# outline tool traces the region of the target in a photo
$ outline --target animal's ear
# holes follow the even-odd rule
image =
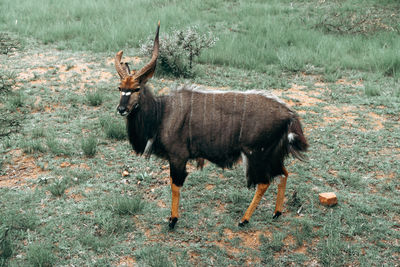
[[[129,66],[127,66],[126,62],[125,64],[121,62],[121,58],[122,58],[123,51],[122,50],[118,52],[115,57],[115,67],[121,79],[121,80],[129,76],[129,72],[126,70],[129,70]]]
[[[129,74],[130,72],[129,64],[125,62],[124,65],[125,63],[125,68],[127,73]]]
[[[156,66],[155,63],[153,67],[149,69],[140,76],[136,79],[138,79],[140,84],[145,84],[149,79],[153,77],[155,70]]]

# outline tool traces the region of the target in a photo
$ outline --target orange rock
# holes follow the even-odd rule
[[[334,192],[328,192],[324,193],[320,193],[319,196],[320,203],[323,205],[330,206],[336,205],[338,203],[336,195]]]
[[[122,176],[125,177],[129,175],[129,172],[125,170],[122,172]]]

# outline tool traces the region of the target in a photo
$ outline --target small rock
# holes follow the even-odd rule
[[[320,203],[323,205],[329,206],[333,206],[337,204],[338,202],[336,195],[334,192],[327,192],[325,193],[320,193],[319,196]]]
[[[122,176],[125,177],[129,175],[129,172],[126,170],[125,169],[122,173]]]
[[[63,168],[71,166],[71,163],[67,162],[62,162],[60,165],[61,168]]]

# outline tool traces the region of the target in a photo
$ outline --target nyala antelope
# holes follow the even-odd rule
[[[125,116],[129,140],[135,152],[147,155],[154,154],[169,161],[172,196],[171,216],[169,220],[169,227],[173,229],[179,217],[180,190],[187,176],[186,165],[189,159],[206,159],[223,168],[231,167],[242,157],[248,187],[256,185],[256,191],[253,200],[239,223],[240,227],[248,223],[260,200],[274,178],[283,175],[279,183],[275,210],[273,218],[280,216],[282,212],[285,190],[288,173],[284,166],[284,159],[290,154],[301,160],[305,158],[303,153],[307,150],[308,144],[304,136],[298,115],[280,99],[273,95],[263,91],[248,91],[244,92],[228,91],[205,91],[196,87],[184,86],[168,95],[155,97],[145,83],[154,75],[159,50],[159,34],[160,24],[158,24],[151,61],[138,71],[130,71],[128,64],[121,62],[123,52],[119,51],[115,57],[115,66],[121,80],[119,85],[120,101],[117,109],[120,115]]]

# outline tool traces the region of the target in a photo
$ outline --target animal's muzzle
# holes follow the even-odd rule
[[[117,109],[120,114],[120,115],[125,116],[129,114],[129,110],[124,106],[119,105]]]

